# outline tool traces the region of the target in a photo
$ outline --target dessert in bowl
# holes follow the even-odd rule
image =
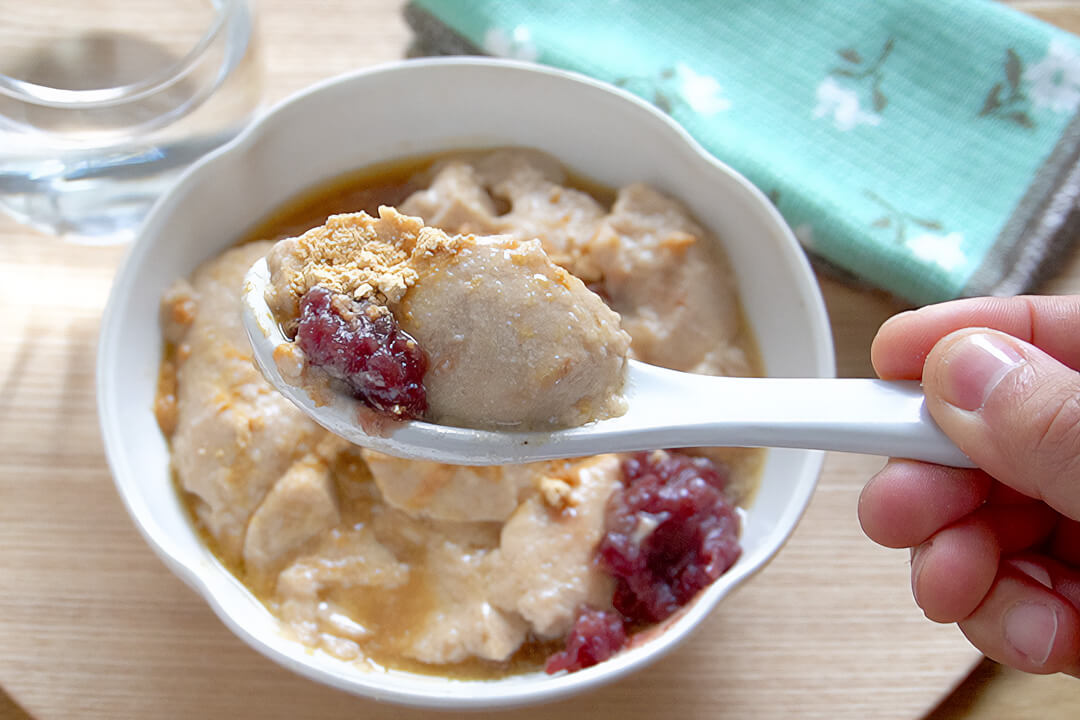
[[[762,568],[786,541],[806,506],[820,469],[822,453],[796,450],[702,451],[693,458],[601,456],[558,468],[497,468],[482,472],[412,464],[358,451],[290,419],[290,406],[261,382],[233,333],[238,327],[239,277],[282,236],[300,236],[325,218],[289,229],[281,211],[312,192],[357,171],[427,157],[413,169],[425,179],[387,203],[449,233],[508,231],[454,224],[451,204],[435,198],[441,172],[485,162],[476,149],[550,159],[564,168],[542,170],[541,180],[551,183],[567,170],[597,187],[621,188],[615,199],[596,192],[596,212],[562,213],[559,228],[580,217],[590,229],[572,232],[518,222],[518,232],[546,243],[546,251],[610,302],[633,339],[629,352],[647,361],[699,372],[754,372],[778,376],[830,376],[834,371],[829,329],[813,274],[789,230],[760,191],[710,157],[665,116],[634,97],[578,76],[513,62],[461,59],[404,62],[330,80],[283,103],[232,144],[193,168],[152,211],[115,285],[104,319],[99,352],[99,408],[106,448],[119,492],[147,541],[172,569],[202,595],[230,628],[259,651],[297,672],[357,694],[414,705],[441,707],[502,707],[549,700],[615,679],[673,648],[730,591]],[[567,652],[549,645],[591,618],[579,609],[634,604],[611,599],[621,581],[596,571],[594,555],[604,536],[604,516],[625,524],[628,515],[606,502],[631,477],[665,472],[709,461],[729,465],[716,492],[737,504],[738,549],[725,556],[733,565],[658,621],[630,627],[630,638],[607,659],[576,671],[535,658]],[[648,218],[674,213],[691,227],[651,234],[660,243],[647,258],[697,247],[714,259],[671,273],[626,272],[628,257],[612,252],[632,213]],[[738,303],[687,314],[683,293],[721,289]],[[483,555],[484,573],[492,587],[430,571]],[[435,545],[451,554],[425,568],[407,563],[402,543],[419,532],[426,557]],[[380,581],[335,580],[324,568],[358,558]],[[531,531],[566,517],[595,518],[583,535]],[[154,412],[162,380],[177,380],[175,415]],[[416,595],[448,601],[399,614],[379,610]],[[483,493],[444,492],[436,501],[416,488],[472,488],[485,482]],[[669,318],[654,316],[651,301],[675,293]],[[496,202],[486,216],[496,225],[519,213]],[[544,196],[549,207],[579,190],[571,183]],[[555,585],[575,590],[553,605],[540,602]],[[226,457],[247,447],[243,481]],[[407,593],[411,571],[435,592]],[[373,628],[394,647],[381,650],[365,638]],[[546,551],[552,576],[529,571]],[[236,441],[238,403],[244,403],[244,441]],[[212,396],[225,382],[233,392],[214,407]],[[435,318],[440,307],[417,302],[413,308]],[[343,588],[359,585],[368,590],[347,601]],[[458,632],[478,619],[479,633]],[[676,343],[664,333],[682,325]],[[169,339],[181,357],[168,357]],[[391,594],[372,594],[380,582]],[[333,213],[365,209],[334,206]]]

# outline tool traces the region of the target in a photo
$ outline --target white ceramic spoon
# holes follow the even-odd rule
[[[863,379],[802,379],[714,377],[678,372],[630,360],[625,389],[628,411],[619,417],[552,432],[487,431],[414,421],[392,424],[385,435],[368,434],[358,425],[358,400],[338,393],[329,404],[317,405],[304,389],[285,383],[273,358],[276,347],[288,342],[264,300],[269,273],[265,260],[259,260],[246,274],[243,290],[243,321],[259,367],[272,385],[324,428],[356,444],[395,456],[468,465],[494,465],[650,449],[710,446],[805,448],[903,457],[968,468],[973,463],[948,439],[929,416],[918,382]]]

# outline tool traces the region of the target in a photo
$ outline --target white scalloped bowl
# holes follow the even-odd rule
[[[369,672],[286,638],[273,615],[208,551],[191,524],[170,478],[168,447],[152,412],[162,345],[158,306],[166,287],[240,239],[254,223],[305,189],[350,171],[393,159],[461,148],[524,146],[545,150],[582,175],[611,187],[643,180],[680,199],[721,242],[732,263],[745,311],[758,339],[767,375],[792,377],[833,376],[834,361],[830,330],[819,289],[797,241],[765,196],[734,171],[712,158],[670,119],[633,95],[576,75],[523,63],[483,59],[401,61],[332,79],[296,95],[262,117],[238,139],[191,168],[151,212],[116,279],[101,327],[97,373],[99,415],[106,451],[118,491],[148,544],[179,577],[201,594],[230,629],[259,652],[302,675],[358,695],[415,706],[446,708],[508,707],[551,700],[601,685],[646,665],[684,640],[726,595],[765,566],[786,541],[804,511],[821,469],[822,452],[770,449],[757,495],[745,518],[739,562],[661,629],[608,661],[576,673],[551,676],[538,672],[489,681],[462,681],[395,671]]]

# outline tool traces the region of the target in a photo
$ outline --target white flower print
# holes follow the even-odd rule
[[[1059,39],[1051,40],[1047,55],[1040,61],[1028,67],[1023,78],[1030,87],[1030,97],[1036,107],[1047,107],[1057,113],[1075,112],[1080,105],[1080,56],[1073,47]]]
[[[793,228],[793,233],[802,246],[808,249],[814,249],[814,234],[813,227],[808,223],[803,223]]]
[[[911,251],[914,256],[926,262],[935,264],[947,271],[952,271],[962,267],[968,259],[961,247],[965,236],[959,232],[952,232],[945,235],[928,233],[922,234],[907,240],[905,244]]]
[[[525,26],[519,24],[509,34],[501,28],[493,27],[486,32],[483,41],[483,49],[493,56],[509,58],[533,62],[539,58],[539,51],[532,42],[530,30]]]
[[[832,77],[828,77],[817,87],[817,105],[813,112],[813,117],[818,118],[830,116],[836,128],[845,132],[853,130],[857,126],[864,124],[874,126],[880,124],[882,118],[875,113],[864,111],[861,107],[858,93],[852,89],[841,86]]]
[[[675,69],[680,94],[694,112],[704,115],[711,115],[728,110],[731,106],[730,101],[723,96],[722,87],[714,77],[706,75],[699,74],[686,64],[678,63]]]

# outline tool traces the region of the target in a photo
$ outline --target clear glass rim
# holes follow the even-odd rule
[[[139,81],[114,87],[83,90],[61,89],[17,79],[0,73],[0,94],[33,105],[56,108],[85,109],[111,106],[141,99],[166,89],[184,77],[198,61],[222,31],[230,14],[239,0],[212,0],[219,9],[207,30],[195,45],[181,58],[174,63]]]

